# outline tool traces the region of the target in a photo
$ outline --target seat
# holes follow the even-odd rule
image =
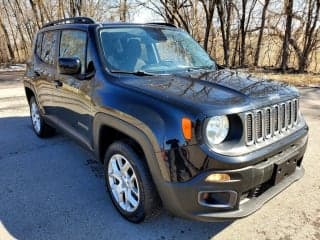
[[[140,62],[142,61],[143,62],[140,58],[141,54],[141,45],[139,40],[134,38],[130,38],[132,39],[129,39],[124,47],[124,49],[123,53],[125,61],[121,64],[123,64],[121,68],[127,71],[136,71],[137,65],[144,65]]]

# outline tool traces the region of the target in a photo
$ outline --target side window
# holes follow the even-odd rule
[[[64,30],[62,32],[60,46],[60,52],[59,56],[62,57],[77,57],[80,59],[81,63],[81,73],[85,73],[86,55],[86,48],[87,36],[86,32],[74,30]]]
[[[40,59],[41,55],[41,47],[43,34],[41,33],[40,32],[37,36],[36,45],[36,47],[35,52],[36,54]]]
[[[54,64],[55,62],[55,53],[57,38],[57,32],[53,31],[49,31],[44,33],[42,43],[41,60],[49,64]]]

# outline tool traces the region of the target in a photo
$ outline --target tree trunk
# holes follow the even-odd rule
[[[52,21],[51,17],[48,12],[47,8],[43,2],[43,0],[38,0],[39,6],[40,14],[42,18],[43,23],[45,23],[45,21],[49,22]]]
[[[212,22],[214,14],[215,4],[216,6],[216,0],[201,0],[201,2],[203,6],[205,12],[206,18],[206,26],[204,38],[204,43],[203,45],[205,50],[207,51],[208,49],[208,45],[210,32],[212,27]]]
[[[229,66],[230,50],[230,41],[231,27],[231,23],[232,5],[232,0],[228,0],[226,4],[227,12],[227,16],[226,33],[226,41],[225,46],[226,44],[226,65]]]
[[[288,67],[289,47],[289,42],[291,37],[292,27],[293,9],[293,0],[286,0],[285,12],[286,16],[286,22],[285,35],[283,40],[282,49],[282,57],[281,68],[282,72],[285,72],[286,71]]]
[[[37,23],[38,29],[39,29],[43,23],[41,23],[41,21],[39,17],[38,12],[36,5],[37,4],[33,1],[35,0],[29,0],[29,2],[31,6],[33,14],[36,20],[36,25]]]
[[[24,13],[20,4],[18,0],[15,0],[15,3],[18,9],[20,15],[21,15],[23,22],[25,28],[27,32],[27,36],[28,36],[30,42],[31,42],[33,37],[33,32],[32,34],[31,30],[28,25],[28,21],[27,21]]]
[[[16,27],[18,31],[21,38],[21,44],[23,51],[24,49],[25,58],[28,54],[28,49],[27,42],[25,38],[23,28],[22,30],[20,23],[19,25],[19,20],[18,15],[15,8],[11,3],[12,2],[8,1],[9,4],[16,20],[17,21],[17,25]],[[17,47],[17,53],[19,50],[17,45]],[[23,59],[19,57],[21,62]],[[9,19],[9,14],[8,16],[8,21]],[[16,41],[15,37],[14,40],[15,41]],[[12,25],[11,23],[10,25]]]
[[[58,8],[59,12],[58,10],[59,15],[59,19],[64,18],[66,18],[66,16],[64,2],[63,0],[58,0]]]
[[[315,42],[314,40],[317,38],[315,34],[315,30],[318,23],[320,11],[320,0],[316,0],[316,1],[309,0],[308,5],[308,15],[307,20],[304,37],[305,37],[304,41],[303,50],[301,55],[299,58],[299,72],[305,72],[309,62],[310,53],[311,53],[314,46]],[[313,12],[315,8],[315,16],[313,16]]]
[[[229,64],[229,55],[230,41],[229,43],[230,35],[230,28],[231,8],[231,0],[224,1],[220,0],[218,0],[217,3],[217,7],[220,23],[220,27],[222,35],[222,40],[224,55],[224,63],[227,67]]]
[[[264,4],[262,12],[261,23],[258,39],[255,55],[254,62],[254,66],[258,66],[260,53],[262,41],[265,25],[266,16],[266,12],[268,8],[268,6],[270,2],[270,0],[265,0],[265,4]]]
[[[12,23],[9,15],[8,10],[4,1],[5,0],[2,0],[2,2],[4,6],[4,11],[8,22],[10,33],[11,31],[11,35],[13,40],[13,44],[15,48],[15,51],[17,56],[15,60],[17,61],[21,61],[21,59],[19,51],[19,47],[17,43],[17,37],[15,36],[14,35],[15,32],[13,28],[13,24]],[[16,19],[17,21],[19,20],[17,19]]]
[[[237,52],[239,56],[239,41],[240,33],[240,29],[238,26],[238,30],[236,36],[236,40],[233,54],[232,61],[232,65],[233,67],[236,66],[236,62]]]
[[[127,0],[120,0],[119,13],[120,21],[122,22],[126,22],[127,18],[126,19],[127,13],[127,9],[128,11],[127,4]]]
[[[239,61],[239,65],[242,66],[244,66],[246,51],[245,47],[246,45],[246,34],[245,30],[246,12],[247,0],[242,0],[242,13],[240,21],[240,31],[241,35],[240,44]]]
[[[2,21],[2,18],[0,18],[0,26],[3,32],[5,37],[8,50],[9,54],[9,61],[12,61],[14,58],[14,51],[10,43],[10,40],[8,32]]]

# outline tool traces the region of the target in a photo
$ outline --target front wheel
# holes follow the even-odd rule
[[[160,201],[156,191],[151,177],[142,157],[138,155],[128,143],[120,141],[114,143],[109,147],[105,156],[104,163],[106,186],[113,203],[122,216],[131,222],[138,223],[155,215],[160,209]]]
[[[40,111],[38,105],[34,96],[32,96],[29,103],[30,109],[30,113],[32,125],[34,131],[37,135],[38,136],[42,138],[52,136],[54,133],[54,129],[50,126],[46,124],[40,113]]]

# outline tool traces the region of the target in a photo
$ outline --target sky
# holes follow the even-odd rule
[[[132,15],[132,22],[138,23],[155,22],[163,22],[163,19],[150,10],[145,8],[139,8],[141,9],[137,9],[136,13]],[[133,12],[132,10],[131,12]]]

